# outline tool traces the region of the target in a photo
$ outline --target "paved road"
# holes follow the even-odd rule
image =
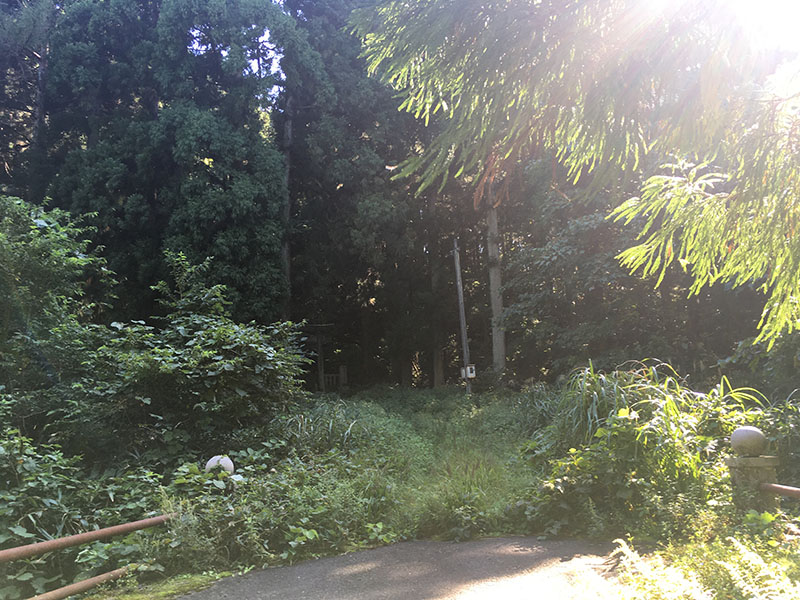
[[[604,598],[617,598],[618,586],[614,581],[600,575],[604,558],[611,548],[578,541],[539,541],[535,538],[517,537],[487,539],[463,543],[419,541],[401,543],[386,547],[301,563],[293,566],[273,568],[226,579],[205,590],[181,597],[186,600],[546,600],[576,600]]]

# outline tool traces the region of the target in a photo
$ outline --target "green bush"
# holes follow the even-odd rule
[[[118,474],[109,473],[91,474],[81,468],[80,457],[66,457],[58,446],[51,445],[35,446],[16,430],[4,429],[0,434],[0,479],[9,483],[0,490],[0,549],[23,545],[143,518],[158,507],[158,491],[161,479],[159,475],[141,468]],[[5,564],[0,569],[6,583],[0,587],[0,600],[14,600],[28,596],[125,564],[142,556],[141,534],[132,534],[126,537]]]
[[[15,369],[6,345],[15,334],[36,339],[71,315],[91,313],[95,307],[85,298],[87,282],[98,288],[111,281],[110,274],[105,269],[105,262],[90,251],[89,228],[63,211],[31,205],[18,198],[0,195],[0,298],[4,299],[0,307],[0,385],[5,383],[6,371],[13,373]],[[34,355],[30,360],[38,360]]]
[[[360,466],[337,451],[331,451],[321,456],[300,458],[291,456],[276,463],[243,464],[241,471],[232,477],[202,473],[195,464],[182,467],[168,491],[164,510],[177,512],[179,517],[170,522],[166,533],[158,533],[152,542],[151,555],[155,561],[167,565],[170,570],[198,570],[256,565],[262,566],[339,552],[369,543],[375,528],[385,514],[396,500],[391,479],[378,469]],[[393,536],[392,531],[381,531],[381,537]]]
[[[731,355],[719,361],[717,366],[729,377],[744,382],[762,391],[770,397],[781,401],[793,395],[800,385],[797,375],[797,370],[800,363],[800,334],[794,332],[783,334],[777,338],[772,345],[762,342],[755,343],[755,337],[741,340]]]
[[[31,386],[12,381],[4,396],[14,407],[14,413],[30,415],[24,422],[25,429],[43,439],[56,440],[73,453],[84,453],[99,461],[121,461],[120,451],[134,452],[148,463],[165,462],[169,464],[198,452],[211,452],[237,430],[259,422],[265,424],[301,396],[300,378],[307,360],[302,355],[295,326],[288,322],[267,326],[237,323],[228,318],[223,286],[205,287],[201,277],[208,264],[193,266],[180,254],[170,256],[176,279],[175,290],[162,283],[158,285],[168,311],[165,317],[152,318],[153,325],[138,321],[95,326],[71,320],[52,328],[47,339],[21,341],[22,345],[45,356],[58,373],[58,381]],[[34,371],[39,367],[29,363],[24,371]]]
[[[750,390],[732,390],[726,380],[707,394],[694,393],[668,371],[664,374],[656,368],[600,374],[590,368],[577,373],[561,392],[560,409],[551,423],[524,448],[528,459],[547,468],[549,472],[540,486],[523,501],[527,516],[535,526],[554,534],[619,535],[634,532],[643,537],[662,540],[686,534],[690,530],[693,516],[706,507],[709,501],[725,502],[730,497],[720,443],[738,425],[764,419],[763,402]]]
[[[142,517],[156,507],[179,515],[166,526],[107,544],[95,544],[63,556],[67,568],[53,562],[23,563],[7,578],[15,586],[31,584],[13,577],[35,577],[37,585],[134,561],[170,573],[273,565],[411,538],[465,539],[494,534],[599,535],[631,534],[639,541],[698,539],[704,543],[732,534],[753,549],[770,551],[776,524],[763,515],[741,517],[731,503],[726,471],[721,462],[725,452],[724,438],[740,423],[762,424],[773,435],[778,428],[791,429],[795,413],[788,405],[770,406],[749,390],[732,390],[725,380],[706,395],[691,391],[663,366],[604,374],[586,368],[560,389],[540,387],[468,397],[454,389],[419,393],[372,389],[346,401],[331,395],[301,398],[263,424],[251,419],[248,426],[215,438],[214,455],[228,448],[237,472],[204,472],[196,455],[162,479],[141,469],[115,473],[86,473],[78,460],[49,445],[36,446],[15,432],[3,444],[31,455],[27,482],[16,484],[5,501],[11,509],[7,527],[22,527],[44,539],[64,521],[74,530]],[[40,508],[54,485],[64,490],[62,503]],[[139,456],[149,464],[166,465],[155,454]],[[42,521],[42,531],[29,529],[30,515]]]

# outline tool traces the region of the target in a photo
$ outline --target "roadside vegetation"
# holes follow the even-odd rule
[[[243,428],[222,450],[236,463],[235,475],[201,469],[207,456],[197,452],[164,454],[159,473],[141,465],[102,470],[80,457],[68,457],[53,445],[35,445],[16,430],[5,429],[2,441],[3,477],[13,484],[3,498],[4,547],[162,512],[178,513],[165,527],[13,564],[2,592],[4,599],[22,598],[51,585],[134,562],[141,565],[136,577],[141,583],[175,574],[247,570],[417,538],[460,540],[506,533],[622,539],[620,551],[625,577],[651,598],[705,598],[711,589],[728,598],[751,598],[753,590],[790,589],[800,567],[791,516],[740,512],[735,508],[722,458],[729,452],[725,438],[739,424],[755,424],[776,435],[774,448],[780,452],[796,445],[798,414],[792,403],[772,405],[750,391],[731,390],[725,381],[703,395],[687,389],[665,365],[642,366],[603,375],[588,368],[576,371],[564,385],[465,396],[460,389],[425,390],[373,389],[345,399],[333,395],[304,398],[266,424]],[[669,564],[640,560],[631,547],[659,551]],[[687,589],[685,596],[670,596],[675,580]],[[795,481],[800,474],[787,469],[782,480]]]

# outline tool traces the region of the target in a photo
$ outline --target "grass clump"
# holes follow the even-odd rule
[[[198,574],[187,574],[175,576],[163,581],[146,585],[139,585],[133,577],[112,588],[104,589],[98,592],[86,596],[84,600],[169,600],[176,597],[205,589],[220,579],[233,575],[235,573],[224,571],[220,572],[206,572]]]

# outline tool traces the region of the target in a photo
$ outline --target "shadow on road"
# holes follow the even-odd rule
[[[324,559],[310,561],[287,567],[272,568],[225,580],[204,591],[185,596],[185,600],[433,600],[463,598],[568,598],[582,572],[587,571],[603,583],[593,570],[601,564],[610,547],[578,541],[538,541],[533,537],[487,539],[463,543],[416,541]]]

